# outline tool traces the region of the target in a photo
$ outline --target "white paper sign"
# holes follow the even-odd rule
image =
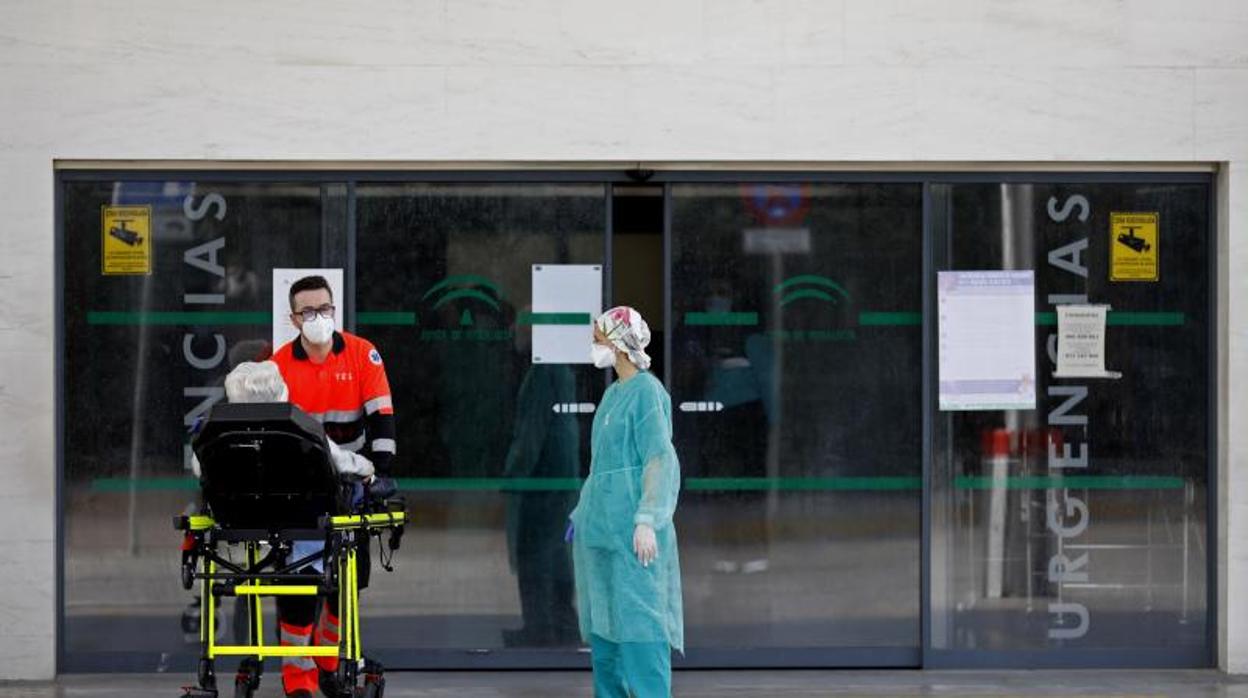
[[[747,254],[801,254],[808,253],[811,248],[811,237],[809,228],[754,228],[744,230],[744,249]]]
[[[1053,377],[1066,378],[1120,378],[1120,373],[1105,371],[1105,333],[1108,305],[1065,305],[1057,307],[1058,338],[1057,343],[1057,365]]]
[[[591,327],[592,319],[602,312],[602,265],[561,265],[541,264],[532,266],[532,308],[530,319],[532,326],[532,363],[553,364],[590,364]]]
[[[291,310],[289,299],[289,288],[298,280],[306,276],[317,275],[325,277],[330,286],[335,307],[335,327],[340,331],[343,327],[343,270],[339,268],[332,269],[318,268],[274,268],[272,278],[272,344],[274,352],[281,346],[299,335],[290,318]]]
[[[956,271],[938,272],[938,326],[939,410],[983,410],[1036,409],[1035,309],[1034,274],[1028,271]]]

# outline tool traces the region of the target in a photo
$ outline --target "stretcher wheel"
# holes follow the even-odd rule
[[[385,682],[383,666],[374,660],[366,658],[364,665],[364,679],[363,686],[357,689],[355,695],[361,698],[380,698],[384,695]]]
[[[322,691],[328,698],[352,698],[356,695],[358,690],[355,686],[357,675],[357,669],[356,662],[340,658],[338,669],[327,682],[332,682],[332,687],[322,684]]]
[[[199,688],[211,691],[214,698],[216,694],[216,679],[212,659],[201,658],[198,665],[197,676]]]
[[[235,686],[235,698],[252,698],[259,686],[262,669],[262,665],[256,658],[248,657],[241,661],[236,677]]]

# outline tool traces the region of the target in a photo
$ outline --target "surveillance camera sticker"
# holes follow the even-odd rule
[[[1155,282],[1159,280],[1159,229],[1157,212],[1111,212],[1110,217],[1110,282]]]
[[[104,275],[146,275],[151,273],[152,265],[151,221],[151,206],[114,206],[104,205],[101,211],[102,237],[101,270]]]

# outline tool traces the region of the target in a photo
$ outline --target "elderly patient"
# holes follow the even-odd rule
[[[228,374],[225,380],[225,391],[227,399],[234,403],[287,402],[288,390],[276,364],[271,361],[241,363]],[[326,439],[334,466],[338,473],[358,476],[366,480],[371,479],[374,474],[374,465],[363,455],[343,450],[330,439]],[[197,478],[201,476],[200,465],[197,458],[192,458],[192,469]]]
[[[338,643],[338,599],[332,595],[323,600],[323,605],[318,609],[317,598],[289,596],[279,596],[276,600],[281,642],[283,646],[333,645]],[[242,363],[229,373],[225,381],[225,390],[228,401],[238,403],[287,402],[288,390],[276,364],[271,361]],[[368,458],[342,449],[327,437],[331,458],[338,473],[360,477],[370,490],[385,483],[374,478],[374,467]],[[294,542],[290,553],[293,560],[310,558],[325,549],[323,541],[299,540]],[[289,688],[291,683],[286,675],[293,667],[296,671],[307,668],[301,662],[312,664],[312,659],[298,658],[283,665],[284,684]],[[334,695],[326,682],[331,671],[313,664],[317,669],[322,690],[327,695]],[[320,574],[323,570],[323,559],[313,559],[301,572],[305,574]],[[302,689],[287,692],[287,696],[311,698],[312,692]],[[198,461],[193,459],[192,465],[197,477],[201,475]],[[357,498],[363,496],[363,487],[357,486]]]

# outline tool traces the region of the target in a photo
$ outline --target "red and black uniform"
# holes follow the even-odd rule
[[[287,384],[290,401],[323,424],[327,436],[345,450],[361,453],[373,463],[377,476],[388,476],[390,463],[396,451],[394,410],[390,388],[380,354],[369,341],[346,332],[334,332],[331,352],[321,364],[311,361],[299,337],[280,347],[272,357]],[[282,645],[337,645],[339,638],[336,596],[326,600],[318,619],[315,597],[279,596],[277,602]],[[337,657],[284,657],[282,667],[284,688],[288,694],[302,689],[315,694],[318,686],[318,669],[328,672],[337,670]],[[366,537],[358,559],[361,589],[367,585],[370,561]]]
[[[277,364],[288,388],[290,401],[324,425],[327,436],[345,450],[362,453],[373,463],[378,475],[388,475],[390,462],[396,450],[394,413],[391,392],[380,354],[369,341],[346,332],[334,332],[331,351],[322,364],[312,363],[299,338],[280,347],[271,359]]]

